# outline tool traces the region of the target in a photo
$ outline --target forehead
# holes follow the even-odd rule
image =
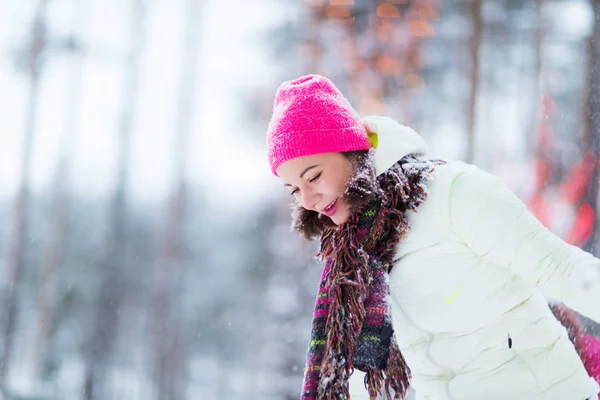
[[[336,164],[341,162],[346,158],[340,153],[321,153],[323,154],[318,154],[294,158],[283,163],[277,168],[276,172],[284,181],[298,179],[301,173],[308,168],[315,165],[322,166]]]

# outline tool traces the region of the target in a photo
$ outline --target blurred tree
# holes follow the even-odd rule
[[[600,175],[599,169],[600,165],[600,0],[591,0],[591,5],[593,16],[593,27],[587,42],[587,81],[585,95],[584,135],[582,142],[582,154],[586,154],[583,158],[589,160],[589,179],[584,199],[584,204],[579,208],[580,223],[588,225],[577,227],[581,229],[589,229],[589,241],[585,244],[585,249],[597,255],[599,254],[598,243],[600,239],[599,230],[598,212],[599,208],[598,201],[598,195]],[[583,221],[584,217],[589,221]]]
[[[600,78],[597,73],[600,66],[600,52],[598,47],[600,42],[600,2],[596,0],[591,0],[591,6],[594,21],[592,31],[587,39],[586,53],[587,63],[583,64],[586,76],[586,82],[583,87],[582,120],[582,134],[579,141],[579,160],[567,168],[560,182],[560,197],[573,211],[574,216],[565,234],[565,239],[570,243],[597,255],[598,233],[598,204],[600,149]],[[538,180],[543,181],[550,178],[551,170],[551,159],[537,167],[548,177]],[[538,204],[539,211],[543,216],[542,222],[548,223],[548,206]]]
[[[528,207],[540,222],[550,228],[551,226],[551,212],[545,198],[545,194],[548,189],[548,185],[552,178],[552,171],[554,163],[552,155],[553,146],[556,139],[552,125],[556,116],[556,106],[552,99],[549,95],[545,95],[541,102],[540,122],[537,131],[535,146],[535,152],[533,153],[534,163],[534,181],[531,195],[528,201]]]
[[[28,211],[30,198],[29,187],[29,178],[31,163],[31,157],[38,114],[39,88],[40,77],[43,64],[43,55],[47,44],[46,29],[46,16],[47,0],[38,0],[30,39],[27,66],[27,72],[29,76],[27,105],[23,138],[23,147],[21,161],[20,178],[17,191],[12,218],[12,229],[10,236],[2,292],[3,303],[2,327],[3,339],[0,363],[0,388],[4,387],[11,360],[18,310],[18,289],[21,271],[24,267],[24,253],[25,241],[28,234]]]
[[[416,124],[413,96],[424,88],[425,82],[421,74],[424,65],[423,52],[426,39],[436,35],[431,22],[439,20],[441,7],[436,0],[414,0],[398,2],[356,0],[358,1],[308,1],[313,29],[316,33],[306,43],[308,62],[315,68],[312,72],[318,72],[331,78],[345,92],[360,114],[384,114],[408,124]]]
[[[256,300],[257,308],[263,311],[256,321],[261,328],[258,336],[252,339],[257,342],[256,351],[258,366],[256,381],[263,382],[256,389],[262,398],[275,399],[296,399],[300,391],[310,330],[310,320],[318,286],[321,268],[319,264],[311,262],[317,248],[316,243],[308,243],[291,231],[289,199],[285,196],[274,203],[267,204],[261,209],[260,219],[264,221],[256,247],[259,251],[252,263],[250,284],[257,289],[259,296]],[[268,376],[267,381],[259,376]],[[277,383],[267,385],[271,380]]]
[[[525,130],[525,140],[526,154],[533,154],[535,151],[535,136],[536,128],[541,122],[541,109],[540,105],[542,100],[543,75],[544,33],[543,14],[544,0],[535,0],[534,7],[534,13],[535,17],[533,33],[533,42],[534,64],[533,75],[531,81],[532,85],[532,89],[531,115]]]
[[[472,0],[470,8],[471,27],[472,31],[469,46],[470,60],[471,64],[470,81],[470,87],[468,107],[467,128],[467,135],[466,154],[465,161],[473,164],[475,155],[475,135],[477,111],[477,102],[479,89],[480,61],[480,50],[483,34],[483,27],[482,8],[483,0]]]
[[[71,169],[71,158],[78,127],[80,113],[83,70],[82,49],[80,45],[80,33],[86,26],[88,20],[89,2],[83,1],[79,5],[79,9],[75,16],[75,26],[69,37],[65,38],[62,42],[76,44],[66,46],[73,56],[72,67],[69,77],[67,92],[68,115],[65,116],[65,124],[60,144],[60,153],[54,174],[53,193],[49,240],[41,266],[37,293],[36,308],[36,336],[34,345],[33,358],[34,365],[33,376],[34,380],[49,378],[53,363],[50,356],[51,337],[55,330],[54,326],[57,301],[60,266],[65,260],[66,245],[68,241],[69,188]]]
[[[130,48],[124,69],[122,100],[118,130],[118,144],[116,184],[110,206],[109,229],[102,259],[98,266],[100,279],[97,295],[96,309],[90,327],[88,342],[86,346],[86,363],[84,399],[90,400],[111,398],[107,385],[107,376],[114,344],[119,330],[119,319],[118,315],[127,286],[124,276],[127,234],[126,189],[128,185],[128,172],[133,119],[137,110],[142,50],[145,40],[144,24],[146,9],[146,0],[131,0],[131,25]]]
[[[197,55],[200,36],[199,31],[200,3],[194,0],[188,0],[186,12],[186,23],[184,28],[179,91],[180,95],[178,104],[175,131],[176,137],[171,158],[174,164],[174,179],[166,215],[166,223],[164,227],[162,252],[155,273],[154,291],[151,310],[153,327],[154,371],[154,380],[157,392],[157,400],[175,400],[185,398],[189,348],[187,330],[186,316],[181,314],[182,307],[178,305],[180,280],[185,273],[184,268],[188,261],[184,231],[187,203],[186,172],[189,136],[191,132],[191,121],[194,114],[195,92],[198,68]]]

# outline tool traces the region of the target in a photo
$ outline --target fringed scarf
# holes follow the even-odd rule
[[[376,191],[369,201],[352,214],[347,222],[339,226],[325,229],[321,238],[321,249],[318,255],[325,263],[315,307],[301,400],[349,400],[348,380],[356,368],[366,373],[365,384],[372,400],[385,392],[388,399],[403,399],[409,386],[410,371],[394,339],[390,309],[387,299],[389,295],[388,274],[392,268],[396,245],[402,240],[409,229],[406,211],[414,211],[427,197],[427,182],[435,166],[441,162],[418,159],[412,156],[406,156],[383,174],[377,177]]]

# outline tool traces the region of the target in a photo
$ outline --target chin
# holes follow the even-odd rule
[[[337,213],[333,216],[331,218],[332,222],[338,226],[348,221],[349,215],[349,214],[345,209],[344,212]],[[339,214],[341,215],[337,215],[337,214]]]

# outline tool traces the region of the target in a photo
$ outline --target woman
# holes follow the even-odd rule
[[[302,399],[404,398],[409,384],[416,392],[416,399],[589,399],[599,392],[598,384],[590,377],[564,329],[550,311],[546,298],[551,298],[600,323],[600,261],[589,254],[567,244],[545,229],[497,178],[463,162],[447,162],[425,159],[426,145],[414,131],[385,117],[367,117],[363,122],[335,86],[325,77],[310,75],[280,85],[267,135],[269,167],[281,179],[295,200],[293,229],[308,239],[321,239],[320,257],[325,263],[316,303],[302,395]]]

